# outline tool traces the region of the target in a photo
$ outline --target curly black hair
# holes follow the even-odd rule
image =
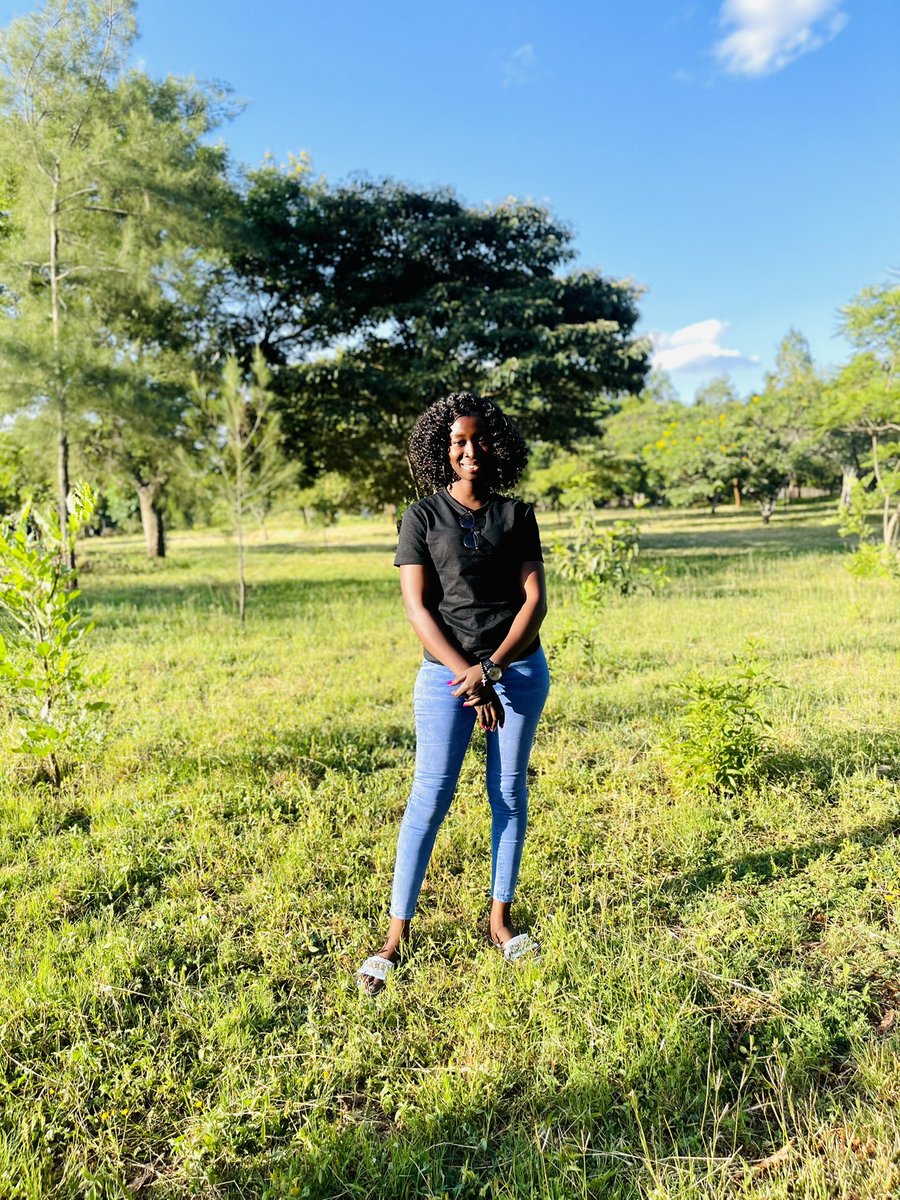
[[[411,466],[418,484],[436,493],[456,478],[448,457],[450,428],[459,417],[478,416],[484,423],[491,449],[492,484],[502,490],[514,487],[526,467],[529,449],[515,424],[491,401],[467,392],[457,392],[437,401],[424,411],[417,420],[410,435],[409,456]]]

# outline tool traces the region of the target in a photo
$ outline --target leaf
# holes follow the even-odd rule
[[[885,1036],[893,1030],[897,1021],[897,1011],[891,1007],[884,1015],[876,1028],[876,1033],[881,1036]]]
[[[763,1173],[768,1171],[785,1163],[790,1156],[792,1151],[792,1147],[791,1143],[787,1143],[768,1156],[754,1163],[751,1168],[754,1173]]]

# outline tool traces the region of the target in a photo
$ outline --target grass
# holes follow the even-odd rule
[[[82,584],[115,713],[103,758],[71,773],[56,793],[7,760],[0,792],[0,1197],[387,1197],[826,1198],[882,1199],[900,1191],[900,1057],[890,1011],[900,1009],[900,696],[897,593],[888,582],[853,579],[823,506],[791,507],[764,530],[752,514],[641,513],[646,550],[669,569],[670,587],[587,612],[557,583],[545,632],[554,685],[532,760],[531,823],[515,915],[543,941],[544,963],[512,972],[484,942],[489,822],[476,743],[425,883],[412,955],[376,1003],[358,996],[351,972],[379,943],[386,916],[394,842],[409,783],[412,754],[411,686],[419,655],[399,605],[390,527],[374,520],[314,531],[280,528],[251,548],[248,630],[236,626],[232,550],[220,535],[175,535],[168,561],[147,562],[137,538],[87,544]],[[752,636],[786,687],[771,693],[772,748],[735,796],[704,794],[663,752],[674,705],[672,686],[693,667],[721,671]]]

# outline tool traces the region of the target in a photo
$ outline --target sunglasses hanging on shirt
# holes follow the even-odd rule
[[[463,540],[463,544],[467,549],[480,550],[480,544],[479,540],[483,529],[483,521],[478,522],[473,514],[469,513],[458,517],[459,523],[464,531]]]

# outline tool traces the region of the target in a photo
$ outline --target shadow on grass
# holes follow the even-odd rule
[[[739,881],[751,878],[760,884],[800,873],[814,860],[834,854],[849,844],[875,848],[900,834],[900,814],[894,819],[872,825],[862,825],[852,830],[799,845],[757,851],[729,861],[706,865],[697,870],[685,872],[666,882],[660,890],[660,895],[670,894],[685,898],[717,888],[727,881]]]
[[[390,723],[373,726],[371,722],[354,721],[345,716],[339,727],[319,726],[314,728],[278,729],[264,742],[249,743],[236,738],[224,746],[207,749],[192,748],[184,754],[175,754],[169,741],[143,749],[133,768],[138,775],[145,772],[148,757],[165,764],[167,783],[189,784],[213,774],[228,779],[230,788],[238,794],[251,782],[263,803],[273,780],[286,775],[309,786],[318,786],[329,773],[350,777],[370,775],[382,770],[408,765],[411,780],[415,751],[415,737],[412,719],[406,724]],[[297,810],[294,802],[289,811]]]
[[[232,583],[206,582],[178,584],[143,579],[128,587],[118,586],[89,589],[84,596],[89,615],[107,628],[120,628],[146,624],[148,612],[152,611],[160,620],[225,614],[237,616],[236,590]],[[395,579],[359,579],[341,577],[327,580],[296,580],[249,583],[247,590],[247,622],[284,619],[310,609],[352,600],[396,599],[399,593]]]
[[[836,784],[855,771],[875,770],[881,776],[891,779],[900,778],[900,733],[867,733],[864,729],[851,732],[834,733],[826,746],[807,749],[779,747],[768,754],[763,765],[765,778],[777,782],[791,780],[808,779],[826,799],[832,795]]]

